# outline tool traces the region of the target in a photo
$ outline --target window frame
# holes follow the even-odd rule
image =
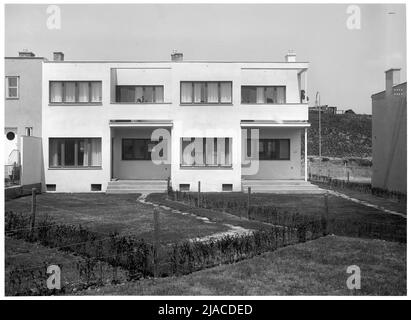
[[[254,104],[261,105],[280,105],[287,104],[286,85],[241,85],[241,93],[240,91],[241,104],[248,105],[256,105]],[[264,101],[266,101],[267,97],[266,95],[267,89],[268,88],[274,88],[275,91],[278,88],[284,88],[284,103],[278,103],[272,102],[274,103],[268,103],[266,102],[261,103],[257,102],[257,93],[256,94],[256,101],[254,102],[244,102],[243,99],[243,88],[255,88],[257,92],[257,89],[258,88],[263,88],[264,90]]]
[[[20,76],[5,76],[6,80],[5,93],[5,98],[9,100],[15,100],[20,99],[20,88],[19,90],[20,84]],[[10,87],[9,84],[9,78],[16,78],[17,84],[15,87],[13,86]],[[16,88],[17,92],[16,96],[14,97],[9,96],[9,89],[12,88]]]
[[[115,102],[113,103],[120,104],[164,104],[165,102],[164,95],[165,89],[164,91],[164,86],[163,84],[161,85],[116,85],[115,88]],[[146,87],[151,87],[153,90],[152,97],[153,95],[153,100],[155,100],[156,94],[156,87],[161,87],[163,93],[162,102],[154,102],[156,101],[150,102],[136,102],[138,101],[130,102],[124,102],[118,101],[119,93],[118,95],[120,87],[123,87],[134,88],[135,91],[137,87],[142,87],[144,92]]]
[[[102,137],[50,137],[48,140],[49,145],[48,146],[48,163],[49,169],[102,169],[102,151],[103,147],[102,142]],[[74,140],[76,146],[80,140],[87,140],[96,139],[100,139],[100,165],[88,165],[86,166],[82,165],[78,165],[78,150],[74,149],[74,165],[66,165],[64,160],[65,152],[61,155],[63,165],[62,164],[54,166],[50,160],[52,155],[51,150],[52,140],[64,140],[62,149],[66,150],[65,149],[65,142],[68,140]],[[89,162],[90,163],[90,159]]]
[[[232,105],[233,103],[233,82],[231,81],[205,80],[207,81],[180,81],[180,105]],[[195,102],[195,96],[194,85],[197,83],[201,83],[205,84],[205,89],[204,93],[205,97],[208,97],[208,93],[207,84],[210,83],[217,83],[218,89],[218,102]],[[224,83],[229,83],[231,87],[230,95],[231,97],[231,101],[229,102],[221,102],[221,84]],[[183,83],[190,83],[192,84],[191,89],[191,102],[182,102],[182,87]]]
[[[212,168],[216,169],[227,168],[233,168],[233,137],[184,137],[180,137],[180,168]],[[202,160],[203,158],[203,164],[196,164],[195,162],[192,164],[183,164],[183,142],[193,143],[196,138],[202,139],[203,151]],[[232,152],[229,153],[229,164],[224,163],[224,164],[219,163],[211,164],[207,164],[207,151],[206,147],[207,139],[214,139],[214,148],[212,155],[216,163],[218,160],[218,139],[224,139],[224,143],[225,153],[227,150],[227,143],[228,145],[228,150]],[[225,163],[227,158],[226,152],[225,154]],[[192,139],[189,141],[184,139],[188,139]]]
[[[49,105],[102,105],[103,97],[103,89],[102,80],[49,80]],[[56,83],[54,82],[58,82],[62,83],[62,102],[57,102],[51,101],[52,99],[51,88],[52,90],[52,83]],[[75,83],[75,102],[68,102],[64,101],[66,93],[65,83]],[[88,102],[79,102],[79,83],[88,83]],[[92,83],[100,83],[100,101],[92,102]]]
[[[259,159],[257,160],[268,161],[290,161],[291,159],[291,139],[285,138],[261,138],[263,139],[259,139],[258,143],[261,143],[268,144],[269,141],[274,141],[275,147],[274,153],[275,157],[273,158],[263,157],[262,159],[261,154],[261,150],[259,147]],[[281,158],[280,155],[280,145],[281,141],[287,141],[288,143],[288,157],[286,158]],[[250,140],[252,139],[248,139],[246,140]]]
[[[149,144],[151,143],[156,144],[159,142],[155,141],[152,141],[151,138],[122,138],[121,149],[121,160],[124,161],[151,161],[151,153],[149,150]],[[143,159],[139,158],[130,158],[126,159],[125,156],[125,150],[124,145],[126,140],[127,141],[129,140],[133,141],[137,140],[141,140],[146,142],[145,143],[146,152]]]

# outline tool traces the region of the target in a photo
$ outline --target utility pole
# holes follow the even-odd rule
[[[319,152],[320,162],[321,160],[321,153],[322,155],[321,148],[321,109],[320,96],[320,92],[317,91],[316,96],[316,104],[318,108],[318,112],[319,128],[319,133],[318,131],[319,137]]]

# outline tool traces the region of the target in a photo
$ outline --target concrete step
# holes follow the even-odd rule
[[[243,180],[242,183],[243,191],[248,193],[248,187],[250,187],[252,193],[266,193],[289,194],[320,194],[325,192],[317,186],[309,182],[302,180]]]
[[[311,185],[311,183],[307,181],[301,180],[243,180],[242,183],[244,186],[253,185],[271,185],[275,186],[280,185]]]
[[[112,190],[107,189],[106,193],[109,194],[132,194],[151,193],[163,193],[166,191],[164,190],[145,190],[127,189],[110,189]]]
[[[161,193],[167,191],[167,180],[117,180],[115,181],[109,181],[106,192],[109,193]]]

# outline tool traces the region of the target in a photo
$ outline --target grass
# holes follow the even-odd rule
[[[85,260],[81,257],[73,254],[45,247],[36,243],[30,243],[22,240],[5,237],[5,285],[6,295],[26,294],[45,294],[47,291],[47,278],[50,276],[46,274],[46,268],[51,265],[58,265],[61,270],[61,287],[66,293],[79,290],[85,282],[84,277],[80,277],[77,267],[78,263],[84,264]],[[111,279],[107,275],[113,275],[113,268],[106,263],[102,263],[102,271],[106,274],[107,282],[105,283],[110,283]],[[15,271],[20,275],[14,279],[20,279],[22,283],[18,286],[10,284],[10,274]],[[116,275],[116,281],[124,281],[126,278],[126,273],[118,268]]]
[[[190,274],[186,276],[143,280],[136,282],[124,283],[116,286],[110,285],[95,290],[79,292],[79,294],[102,295],[354,295],[406,295],[406,246],[402,244],[377,240],[358,239],[334,236],[328,236],[313,241],[288,247],[247,260],[229,265],[224,265]],[[346,271],[349,265],[358,265],[361,270],[361,289],[354,292],[347,289],[346,282],[348,275]]]
[[[325,207],[324,196],[315,194],[290,194],[265,194],[259,193],[251,195],[251,205],[268,205],[273,206],[281,210],[294,211],[298,211],[301,215],[305,215],[311,217],[319,217],[323,214]],[[380,210],[362,205],[339,197],[330,195],[328,198],[329,218],[335,218],[341,220],[365,222],[371,223],[406,224],[406,220],[398,216],[387,214]],[[207,199],[211,199],[231,201],[239,201],[246,202],[248,195],[244,193],[206,193]],[[150,195],[151,199],[157,201],[166,199],[166,195]],[[240,214],[232,211],[233,214]],[[201,211],[199,208],[195,210]]]
[[[151,241],[153,237],[153,207],[136,201],[138,195],[78,194],[46,194],[37,195],[37,216],[39,220],[46,215],[58,223],[81,225],[88,228],[92,231],[107,234],[117,232],[123,235],[131,235]],[[205,236],[229,230],[223,223],[208,224],[194,217],[186,216],[159,209],[161,236],[161,242],[168,242]],[[31,197],[22,197],[5,202],[5,210],[30,214],[31,208]]]

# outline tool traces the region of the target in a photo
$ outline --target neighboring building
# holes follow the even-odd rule
[[[407,82],[400,83],[400,69],[390,69],[385,72],[386,78],[386,90],[372,95],[372,140],[373,168],[372,183],[373,187],[405,193],[407,188],[407,146],[406,137],[407,131],[406,127],[407,115]]]
[[[333,106],[326,105],[323,105],[319,106],[315,106],[309,107],[309,112],[317,112],[318,114],[319,110],[321,113],[336,114],[341,114],[342,112],[342,110],[337,110],[337,107]]]
[[[184,61],[181,53],[173,52],[171,61],[154,62],[65,61],[62,53],[56,53],[53,61],[45,61],[43,71],[43,131],[43,154],[45,170],[45,182],[48,191],[67,192],[107,191],[120,192],[138,188],[131,180],[139,181],[147,187],[156,189],[154,181],[162,181],[161,189],[169,178],[175,190],[196,190],[200,180],[202,191],[239,191],[243,189],[245,181],[268,180],[291,180],[304,182],[307,178],[307,170],[302,175],[301,154],[301,131],[309,128],[306,96],[308,63],[296,62],[295,54],[287,54],[285,62],[200,62]],[[251,175],[246,175],[246,167],[241,163],[242,139],[242,129],[259,129],[259,170]],[[155,144],[150,139],[155,129],[163,129],[163,144],[170,146],[169,154],[160,153],[161,157],[169,157],[171,163],[155,164],[150,159],[150,153]],[[193,138],[201,138],[195,144],[195,150],[200,151],[193,163],[183,152]],[[171,138],[166,141],[168,131]],[[248,153],[247,160],[253,157]]]
[[[28,185],[40,183],[38,176],[31,171],[31,167],[39,173],[42,169],[37,157],[30,154],[34,145],[39,145],[40,147],[34,152],[41,156],[41,144],[40,138],[42,133],[42,70],[44,58],[40,57],[36,57],[34,53],[26,51],[21,51],[18,57],[5,57],[5,134],[3,139],[4,143],[4,156],[6,186],[12,184],[20,184]],[[22,171],[21,166],[24,161],[31,164]],[[23,160],[23,149],[27,150],[26,156]]]

